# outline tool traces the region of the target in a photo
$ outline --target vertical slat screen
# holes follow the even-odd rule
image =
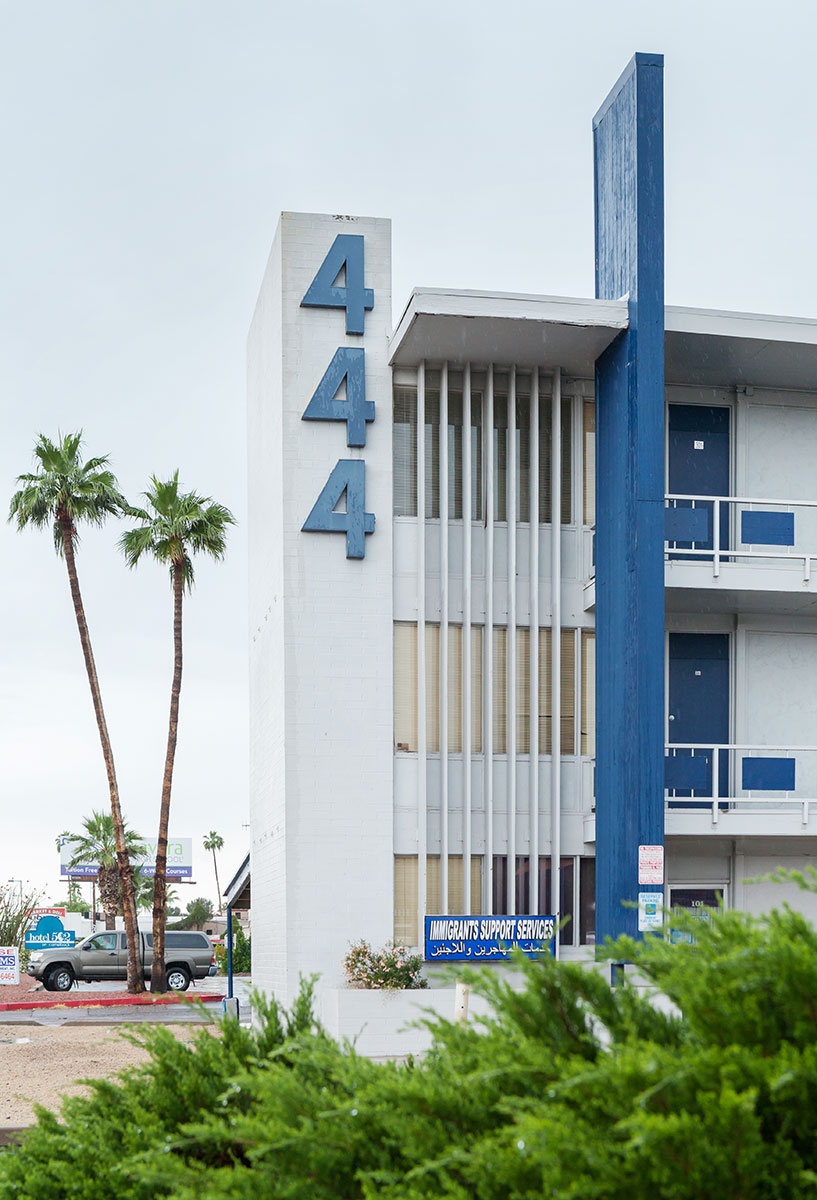
[[[440,627],[438,623],[425,623],[426,701],[426,749],[428,753],[439,753],[440,749]]]
[[[595,632],[591,630],[582,630],[581,686],[581,755],[595,756]]]
[[[458,625],[450,625],[448,629],[448,749],[450,753],[461,754],[463,749],[463,666],[462,643],[462,627]]]
[[[425,373],[424,433],[425,475],[425,519],[438,519],[440,515],[440,371],[426,368]]]
[[[483,626],[471,626],[471,749],[473,754],[482,755],[483,703]]]
[[[516,629],[516,750],[519,755],[530,754],[530,630],[524,626]]]
[[[395,386],[393,394],[393,507],[395,516],[417,517],[417,387]]]
[[[592,526],[595,522],[595,400],[585,400],[582,407],[583,423],[583,520],[585,525]]]
[[[494,755],[503,755],[507,753],[507,631],[505,627],[495,626],[493,630],[492,665],[493,689],[492,747]]]
[[[418,946],[418,860],[416,855],[395,855],[394,860],[394,945]]]

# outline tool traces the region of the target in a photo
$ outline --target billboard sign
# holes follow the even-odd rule
[[[0,951],[0,985],[18,985],[20,981],[19,972],[19,954],[16,946],[1,946]]]
[[[509,958],[512,950],[519,949],[529,958],[553,953],[555,922],[554,916],[520,916],[468,917],[425,916],[425,961],[499,961]]]
[[[38,919],[34,928],[28,930],[25,936],[24,946],[29,949],[36,949],[67,947],[75,946],[76,936],[75,931],[64,929],[61,919],[53,915],[44,915]]]
[[[167,850],[167,879],[192,879],[192,860],[193,846],[192,837],[179,839],[168,839]],[[60,873],[63,878],[92,879],[97,876],[99,864],[91,861],[78,862],[70,866],[73,855],[73,841],[65,836],[61,839],[60,850]],[[156,839],[141,839],[147,850],[145,856],[134,856],[132,860],[134,867],[139,868],[143,877],[153,877],[155,871]]]

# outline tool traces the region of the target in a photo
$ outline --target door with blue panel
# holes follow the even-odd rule
[[[728,496],[730,492],[730,409],[720,406],[669,404],[668,477],[670,493],[698,496]],[[694,504],[690,501],[676,501],[667,511],[667,536],[678,548],[713,549],[713,503]],[[723,503],[720,507],[720,549],[727,549],[729,544],[729,506]]]
[[[713,751],[708,747],[729,742],[730,709],[729,698],[729,634],[669,633],[669,743],[693,743],[705,746],[703,750],[670,750],[665,761],[665,784],[676,797],[713,796]],[[729,796],[729,751],[721,750],[718,759],[717,795]]]

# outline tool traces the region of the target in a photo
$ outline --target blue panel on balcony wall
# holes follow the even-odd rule
[[[794,514],[762,511],[744,511],[741,517],[741,539],[744,544],[794,546]]]
[[[745,791],[792,791],[795,787],[795,775],[796,763],[793,758],[747,757],[742,759],[742,786]]]
[[[700,755],[677,754],[665,756],[665,787],[669,790],[690,790],[704,792],[710,789],[710,756]]]
[[[711,519],[711,511],[707,507],[687,508],[667,507],[665,511],[665,539],[670,542],[697,543],[706,543],[710,541]]]

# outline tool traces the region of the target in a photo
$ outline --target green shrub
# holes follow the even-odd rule
[[[367,989],[404,989],[427,988],[427,981],[421,974],[422,961],[419,955],[413,954],[403,946],[395,946],[388,942],[381,950],[375,950],[364,939],[352,944],[344,959],[344,967],[347,980],[352,987]]]
[[[115,1082],[95,1081],[90,1097],[65,1100],[60,1121],[44,1111],[22,1147],[0,1154],[0,1200],[256,1200],[257,1196],[288,1200],[440,1200],[532,1200],[537,1197],[613,1200],[794,1200],[817,1195],[817,934],[804,918],[786,907],[760,919],[730,911],[698,924],[679,911],[672,926],[694,930],[696,944],[619,942],[610,953],[631,960],[673,1007],[664,1012],[628,980],[612,991],[600,969],[552,960],[516,961],[526,986],[515,992],[500,974],[470,975],[493,1005],[494,1017],[477,1025],[430,1021],[435,1043],[421,1062],[372,1063],[328,1038],[313,1021],[307,984],[290,1014],[261,1002],[256,1030],[226,1021],[219,1037],[204,1029],[190,1046],[178,1042],[167,1029],[143,1026],[129,1035],[150,1051],[150,1063]]]
[[[233,951],[233,973],[249,973],[251,969],[251,938],[245,935],[241,926],[236,925],[235,940]],[[215,944],[214,951],[219,974],[224,975],[228,974],[227,951],[226,944]]]

